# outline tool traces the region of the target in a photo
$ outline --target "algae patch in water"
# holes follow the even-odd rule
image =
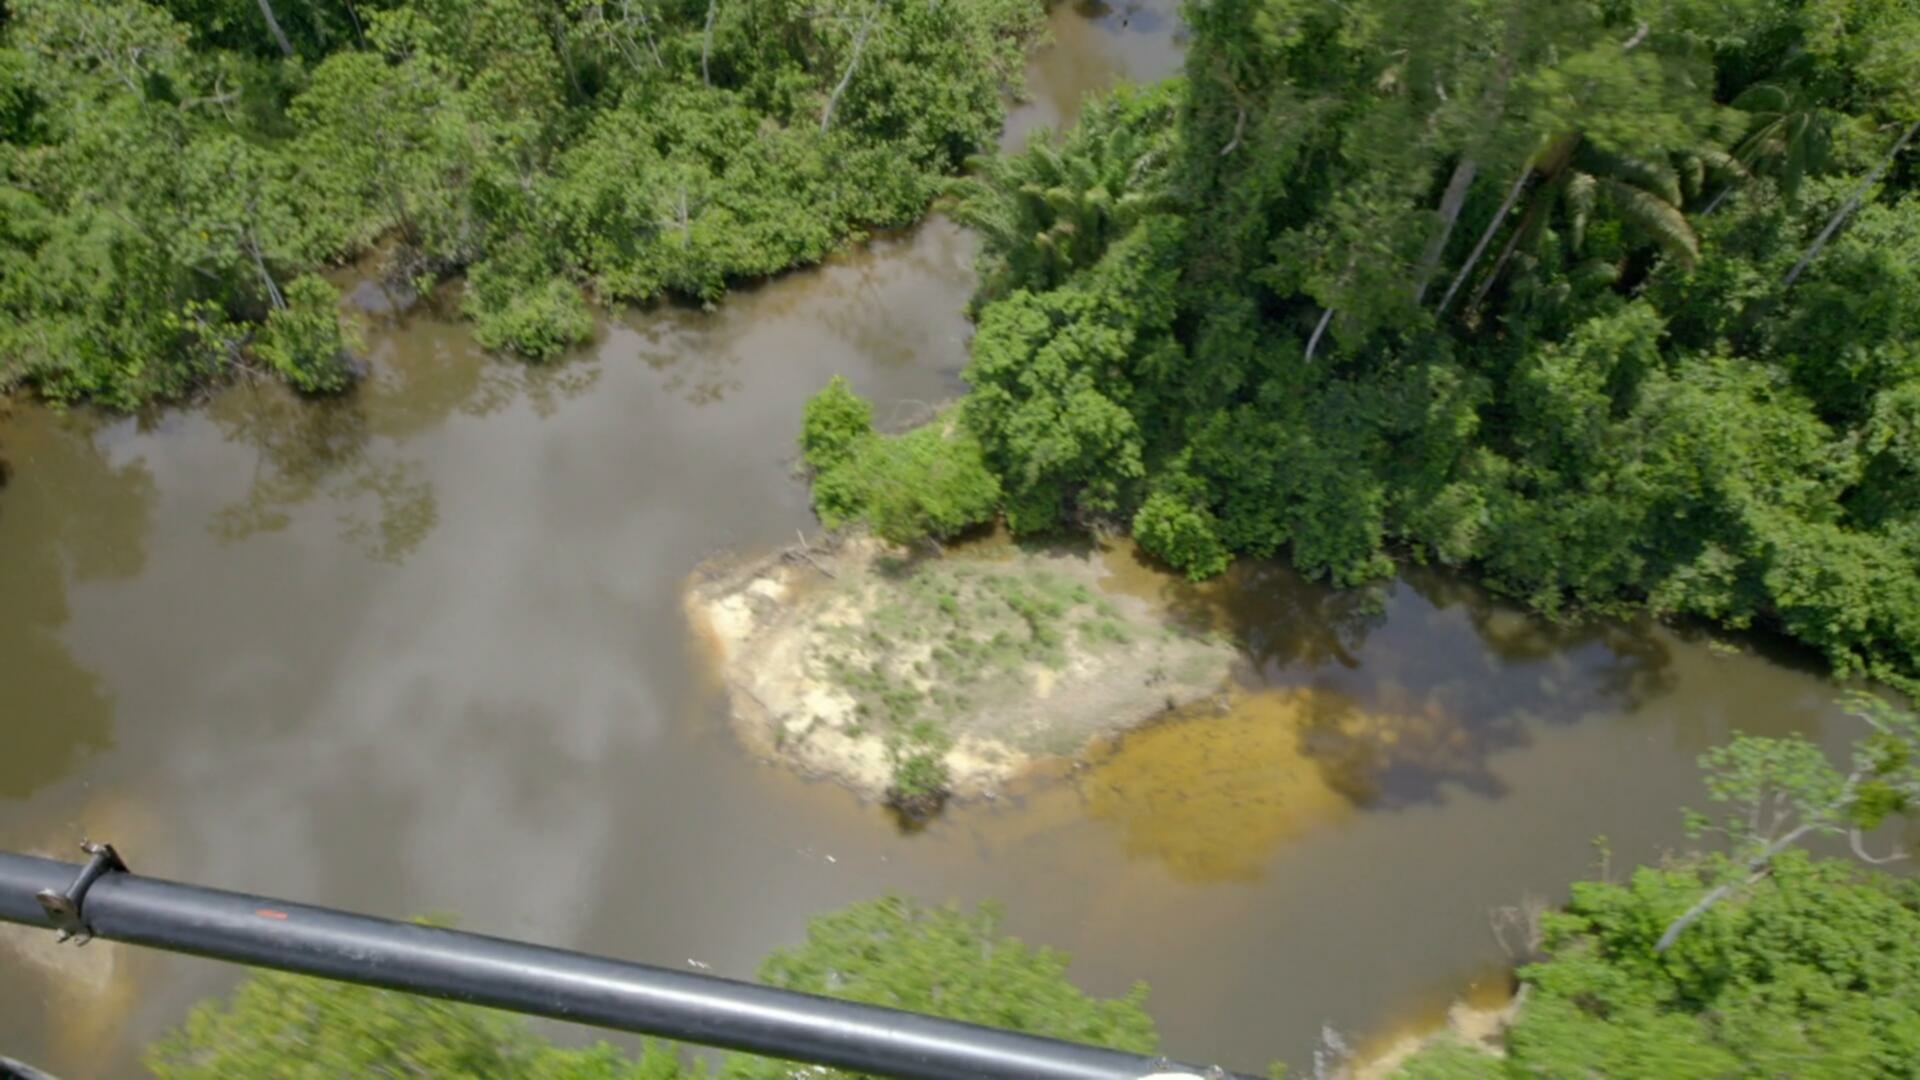
[[[988,792],[1039,756],[1076,754],[1091,742],[1222,691],[1235,653],[1226,641],[1173,628],[1145,599],[1107,593],[1101,562],[1094,556],[1016,550],[962,551],[917,560],[865,537],[832,548],[740,567],[708,568],[689,591],[688,613],[715,645],[736,728],[754,748],[808,773],[830,777],[871,796],[885,793],[910,755],[936,756],[958,795]]]
[[[1254,880],[1260,877],[1267,861],[1283,842],[1351,813],[1353,803],[1328,781],[1323,764],[1303,752],[1301,732],[1320,707],[1313,691],[1270,691],[1236,696],[1223,712],[1202,706],[1125,736],[1085,773],[1079,783],[1090,816],[1122,828],[1128,854],[1157,858],[1176,876],[1191,881]]]

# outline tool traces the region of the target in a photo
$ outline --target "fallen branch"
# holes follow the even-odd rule
[[[798,544],[789,550],[789,555],[796,555],[831,580],[837,580],[837,575],[814,558],[803,532],[796,530]]]

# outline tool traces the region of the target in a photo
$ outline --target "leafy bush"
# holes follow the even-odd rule
[[[850,384],[843,376],[835,375],[825,388],[808,400],[804,410],[800,443],[804,463],[817,472],[824,472],[843,463],[852,457],[858,444],[872,435],[872,403],[852,391]]]
[[[544,5],[526,0],[394,0],[359,13],[338,5],[283,5],[279,35],[249,5],[239,17],[224,0],[16,0],[0,23],[0,390],[24,383],[47,397],[127,407],[187,390],[217,373],[176,325],[198,304],[264,337],[286,376],[309,392],[339,387],[348,370],[325,362],[308,326],[267,329],[273,284],[380,247],[393,275],[426,284],[480,264],[467,307],[487,344],[545,358],[587,335],[579,285],[612,299],[644,300],[668,291],[716,301],[732,283],[815,261],[874,228],[910,225],[966,156],[990,145],[1045,11],[1038,0],[736,3],[682,3]]]
[[[1699,876],[1683,870],[1640,869],[1628,884],[1578,883],[1566,911],[1547,917],[1545,945],[1552,958],[1521,973],[1535,991],[1510,1036],[1510,1075],[1752,1075],[1912,1077],[1920,1056],[1920,884],[1793,852],[1776,860],[1768,880],[1740,901],[1713,909],[1665,958],[1655,958],[1652,944],[1664,925],[1699,896]]]
[[[896,437],[869,433],[849,438],[864,419],[858,398],[850,401],[809,413],[809,433],[803,435],[803,444],[812,439],[809,455],[838,461],[816,474],[812,491],[813,504],[823,523],[832,528],[859,521],[890,542],[905,544],[946,538],[993,519],[1000,502],[1000,485],[986,466],[979,442],[963,429],[940,419]]]
[[[149,1047],[145,1063],[160,1080],[293,1080],[353,1076],[487,1077],[491,1080],[674,1080],[708,1075],[704,1067],[682,1065],[675,1047],[649,1044],[636,1061],[605,1043],[582,1049],[561,1049],[534,1035],[519,1018],[474,1006],[272,972],[250,974],[228,1001],[199,1004],[182,1025]],[[761,967],[761,982],[779,987],[1149,1053],[1158,1039],[1144,1007],[1144,984],[1113,1000],[1090,997],[1067,981],[1065,955],[1002,936],[996,908],[927,907],[894,897],[860,903],[811,920],[805,944],[773,953]],[[781,1080],[793,1074],[794,1064],[737,1054],[728,1056],[719,1073],[742,1080]],[[838,1070],[808,1069],[809,1076],[842,1077]]]
[[[210,1001],[196,1006],[183,1025],[149,1047],[145,1064],[159,1080],[226,1080],[237,1077],[277,1080],[317,1080],[322,1077],[375,1076],[486,1077],[507,1080],[674,1080],[684,1074],[672,1049],[649,1046],[637,1063],[605,1043],[584,1050],[561,1049],[533,1034],[519,1017],[463,1004],[273,972],[250,974],[227,1002]]]
[[[1854,691],[1843,698],[1843,706],[1871,730],[1855,742],[1845,774],[1819,746],[1798,735],[1781,738],[1742,734],[1700,756],[1706,789],[1719,814],[1687,813],[1690,834],[1724,836],[1730,849],[1637,870],[1628,883],[1578,882],[1565,909],[1546,914],[1535,929],[1546,959],[1520,969],[1525,1005],[1506,1037],[1508,1056],[1502,1061],[1446,1041],[1430,1047],[1398,1075],[1405,1077],[1764,1076],[1913,1077],[1920,1068],[1920,882],[1811,857],[1801,846],[1821,837],[1849,837],[1854,851],[1867,859],[1865,834],[1920,805],[1920,717],[1876,696]]]
[[[1192,578],[1201,579],[1220,573],[1228,564],[1229,554],[1217,535],[1218,523],[1210,512],[1168,493],[1157,492],[1147,498],[1133,519],[1132,532],[1142,549]]]
[[[484,264],[472,268],[462,309],[474,320],[475,338],[488,348],[510,350],[534,361],[548,360],[591,336],[594,322],[578,287],[560,277],[550,277],[533,284],[494,280]]]
[[[999,909],[989,905],[970,911],[951,906],[929,907],[892,897],[866,902],[811,920],[804,946],[774,951],[761,966],[760,979],[770,985],[1143,1053],[1154,1051],[1158,1036],[1144,1007],[1146,986],[1137,983],[1124,998],[1100,999],[1085,994],[1066,979],[1066,955],[1001,936]],[[790,1066],[765,1060],[728,1064],[726,1075],[770,1079],[786,1076]],[[836,1077],[846,1074],[824,1069],[821,1076]]]
[[[911,820],[924,819],[936,815],[950,794],[951,778],[940,753],[935,749],[919,748],[911,750],[896,748],[893,759],[891,782],[886,793],[888,804]]]
[[[252,346],[254,354],[301,392],[313,394],[339,392],[352,381],[348,349],[353,345],[351,333],[343,329],[339,312],[339,292],[324,280],[310,274],[295,279],[285,288],[286,307],[272,310]]]

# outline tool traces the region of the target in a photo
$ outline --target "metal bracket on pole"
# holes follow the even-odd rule
[[[63,893],[48,889],[40,890],[36,895],[39,904],[59,933],[58,942],[76,940],[77,946],[83,946],[95,936],[85,920],[83,906],[86,893],[99,878],[109,872],[128,872],[128,867],[109,843],[95,844],[83,841],[80,847],[91,856],[73,882]]]

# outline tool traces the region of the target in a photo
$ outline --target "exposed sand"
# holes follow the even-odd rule
[[[955,796],[989,794],[1039,757],[1077,754],[1094,741],[1224,691],[1235,652],[1226,642],[1177,630],[1146,599],[1109,592],[1102,584],[1109,572],[1097,555],[964,550],[936,558],[910,559],[874,539],[856,538],[745,564],[711,564],[696,572],[685,597],[689,619],[714,649],[736,731],[752,749],[805,773],[836,780],[871,798],[886,794],[901,746],[931,746],[944,764]]]
[[[1433,1029],[1405,1034],[1378,1050],[1347,1066],[1341,1074],[1349,1080],[1389,1080],[1416,1054],[1436,1042],[1455,1041],[1494,1057],[1505,1056],[1504,1037],[1524,1004],[1524,994],[1494,1002],[1457,1000],[1448,1008],[1444,1024]]]

